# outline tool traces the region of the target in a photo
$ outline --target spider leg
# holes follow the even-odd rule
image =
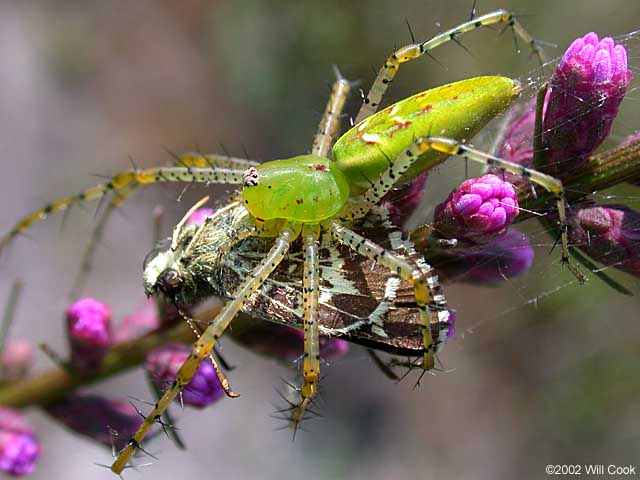
[[[376,244],[336,221],[332,221],[329,228],[333,237],[338,241],[346,245],[357,253],[383,265],[391,271],[412,285],[414,289],[414,297],[419,312],[421,323],[423,347],[423,359],[422,368],[426,370],[432,370],[435,364],[434,355],[434,344],[431,331],[431,324],[427,310],[430,300],[430,283],[438,279],[434,276],[430,277],[411,262]],[[443,317],[448,315],[448,311],[439,312]]]
[[[162,415],[169,405],[193,377],[201,361],[209,356],[217,341],[246,301],[262,284],[287,254],[291,243],[297,236],[299,229],[295,224],[285,226],[275,240],[274,245],[264,259],[238,287],[233,293],[232,297],[209,325],[194,345],[191,354],[178,371],[176,379],[160,398],[127,445],[121,452],[111,467],[112,471],[117,474],[121,473],[144,437]]]
[[[299,399],[292,413],[289,424],[290,428],[297,430],[304,417],[306,411],[318,393],[318,386],[320,367],[319,324],[319,266],[318,243],[320,227],[316,225],[304,225],[302,231],[304,246],[303,303],[304,350],[303,361],[303,384],[299,391]]]
[[[44,207],[31,213],[19,221],[5,236],[0,239],[0,252],[19,234],[25,232],[32,224],[45,219],[53,212],[66,210],[73,205],[80,204],[90,200],[99,199],[111,193],[117,193],[129,188],[133,185],[137,186],[163,182],[177,182],[239,184],[243,183],[243,171],[223,168],[163,167],[129,170],[123,171],[115,175],[106,183],[95,186],[85,190],[76,195],[68,196],[50,203]]]
[[[378,205],[372,209],[372,213],[379,216],[383,219],[383,226],[387,231],[387,236],[390,248],[394,253],[410,261],[423,272],[428,281],[430,299],[428,310],[435,352],[441,351],[448,339],[447,334],[451,325],[449,321],[450,312],[447,306],[446,298],[440,285],[438,277],[434,270],[417,251],[413,241],[402,233],[398,228],[390,222],[388,209],[383,205]],[[387,278],[384,296],[377,308],[371,313],[369,318],[373,332],[383,336],[387,335],[384,329],[384,317],[390,309],[396,299],[396,295],[401,279],[395,272],[390,272]]]
[[[212,352],[208,355],[214,369],[217,378],[226,395],[230,398],[237,398],[241,395],[232,390],[229,382],[224,373],[221,369],[214,354],[216,350],[212,350]],[[186,320],[189,326],[196,336],[197,339],[199,339],[201,335],[201,330],[196,326],[192,320],[187,318]]]
[[[561,230],[562,262],[582,284],[587,280],[569,261],[568,221],[566,211],[564,186],[560,180],[551,176],[515,163],[510,162],[465,145],[457,140],[443,137],[420,137],[395,159],[370,189],[360,196],[351,199],[339,216],[347,219],[360,218],[367,214],[382,198],[393,187],[395,183],[421,155],[430,150],[434,150],[466,161],[470,160],[515,174],[541,186],[554,195]],[[432,163],[425,166],[425,170],[429,170],[446,159],[446,157],[435,159]]]
[[[339,119],[345,104],[345,102],[351,88],[350,82],[344,78],[336,68],[335,71],[336,75],[336,79],[333,85],[331,94],[316,133],[312,149],[312,154],[324,157],[327,157],[340,123]]]
[[[81,266],[71,289],[70,298],[78,297],[81,288],[86,282],[86,278],[91,271],[95,252],[103,236],[105,227],[113,212],[122,205],[127,198],[141,185],[133,180],[129,185],[114,193],[106,209],[101,215],[93,230],[89,241],[86,246],[82,257]],[[258,165],[258,162],[244,159],[219,155],[209,154],[186,153],[179,156],[173,154],[175,161],[173,166],[191,168],[221,168],[239,170],[244,170],[252,166]]]
[[[542,65],[544,58],[543,52],[534,39],[518,21],[511,12],[504,10],[496,10],[496,11],[474,18],[455,27],[439,34],[426,41],[407,45],[395,50],[391,56],[387,58],[377,75],[367,95],[363,97],[363,102],[356,119],[356,124],[376,112],[385,93],[398,71],[401,64],[420,57],[425,54],[429,55],[433,49],[449,41],[456,41],[459,36],[484,26],[502,24],[512,28],[516,35],[520,37],[531,49],[533,54],[537,56]]]

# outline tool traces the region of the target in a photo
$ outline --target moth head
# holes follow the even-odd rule
[[[171,300],[179,293],[184,283],[184,280],[176,253],[170,249],[163,251],[156,249],[150,252],[145,260],[143,277],[144,279],[144,288],[147,296],[155,296],[159,294],[164,294]]]

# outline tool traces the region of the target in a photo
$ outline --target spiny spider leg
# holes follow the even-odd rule
[[[176,379],[157,402],[154,408],[147,416],[128,444],[121,452],[111,467],[113,473],[120,474],[146,434],[162,415],[169,405],[193,377],[201,361],[210,354],[216,343],[245,302],[262,284],[285,257],[289,249],[291,242],[299,235],[299,224],[287,224],[275,240],[274,245],[264,259],[240,285],[232,294],[232,300],[228,301],[220,312],[206,329],[194,345],[191,354],[178,371]]]
[[[307,409],[318,391],[318,382],[320,370],[319,323],[319,264],[318,243],[320,228],[316,225],[304,225],[302,231],[305,255],[303,281],[303,319],[304,339],[303,384],[299,392],[299,400],[292,414],[289,427],[297,431]]]
[[[0,241],[0,252],[19,234],[24,232],[35,222],[46,219],[50,213],[65,210],[75,204],[79,204],[87,201],[101,198],[112,192],[118,192],[128,188],[133,184],[138,185],[162,182],[181,182],[204,183],[242,184],[244,171],[221,168],[164,167],[137,170],[127,170],[119,173],[112,177],[109,182],[89,188],[76,195],[65,197],[53,202],[23,218]]]
[[[339,127],[340,122],[339,119],[345,104],[345,102],[351,88],[350,82],[345,79],[334,66],[336,78],[332,88],[332,91],[316,133],[312,149],[312,154],[324,157],[327,157],[330,149]]]
[[[241,395],[231,390],[230,384],[224,373],[220,368],[218,363],[213,353],[213,352],[209,354],[209,358],[211,362],[215,372],[218,380],[226,395],[230,398],[237,398]],[[196,336],[197,340],[201,336],[200,332],[191,319],[186,318],[187,322],[189,326]]]
[[[226,395],[230,398],[237,398],[241,395],[232,390],[230,386],[229,382],[224,373],[219,366],[214,354],[212,352],[209,356],[215,371],[218,379]]]
[[[330,227],[332,236],[338,241],[346,245],[357,253],[369,259],[380,263],[412,285],[414,289],[414,297],[419,312],[422,328],[422,338],[424,351],[422,369],[429,370],[434,367],[434,349],[431,331],[431,327],[427,311],[430,298],[429,287],[429,279],[421,269],[413,265],[408,261],[392,252],[387,250],[337,222],[332,220]]]
[[[364,97],[362,105],[356,119],[356,124],[376,112],[389,85],[395,77],[401,64],[420,57],[425,54],[429,54],[431,50],[449,41],[455,41],[458,36],[484,26],[499,24],[504,24],[508,27],[512,27],[514,32],[532,49],[532,53],[536,55],[542,65],[544,61],[544,54],[533,38],[514,16],[511,12],[504,10],[498,10],[470,20],[439,34],[424,42],[410,44],[397,49],[385,62],[379,71],[372,85],[368,94]]]
[[[569,254],[568,227],[565,204],[565,196],[562,181],[551,176],[515,163],[510,162],[467,146],[456,140],[442,137],[421,137],[416,140],[402,153],[396,158],[370,189],[360,196],[351,199],[340,214],[340,218],[351,219],[361,218],[367,214],[374,205],[378,204],[387,192],[393,187],[396,182],[421,155],[430,150],[434,150],[452,156],[459,156],[465,160],[470,160],[515,174],[541,186],[554,195],[556,203],[561,231],[562,254],[561,261],[582,284],[587,280],[569,261]],[[428,170],[445,159],[438,158],[431,164],[424,166]]]
[[[83,254],[80,269],[71,288],[70,299],[79,296],[80,290],[92,268],[93,257],[103,235],[105,226],[114,211],[121,206],[126,199],[131,195],[140,184],[134,181],[114,194],[106,209],[102,214],[95,227]],[[223,168],[237,170],[244,170],[260,163],[250,160],[219,155],[188,153],[179,156],[172,153],[175,160],[173,166],[188,168],[192,167],[201,168]]]
[[[448,308],[446,298],[439,281],[439,278],[434,268],[426,262],[423,256],[417,253],[414,243],[407,237],[402,240],[406,253],[406,257],[412,259],[415,264],[422,272],[429,288],[430,302],[427,307],[431,319],[429,324],[438,326],[438,337],[434,346],[434,353],[440,352],[446,343],[449,329],[451,312]],[[443,328],[446,323],[447,327]]]

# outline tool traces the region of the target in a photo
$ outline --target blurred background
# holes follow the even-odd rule
[[[425,377],[420,388],[413,391],[414,378],[395,384],[382,376],[359,346],[324,370],[322,420],[313,422],[292,443],[290,431],[277,431],[283,423],[270,418],[278,401],[274,389],[292,372],[225,341],[222,352],[236,367],[230,380],[242,398],[222,401],[204,412],[186,411],[180,416],[181,433],[190,448],[180,452],[163,436],[149,447],[161,460],[126,478],[339,478],[396,479],[419,478],[542,478],[546,464],[628,464],[638,460],[640,448],[640,355],[639,292],[637,280],[613,271],[612,275],[637,294],[626,298],[595,280],[580,287],[557,262],[559,254],[548,255],[552,241],[534,224],[525,226],[538,250],[534,270],[498,288],[448,284],[446,291],[450,305],[457,309],[458,333],[439,358],[447,372]],[[141,167],[170,163],[166,150],[222,152],[264,161],[308,152],[333,79],[332,64],[366,88],[391,48],[410,42],[405,17],[420,40],[468,19],[472,0],[274,1],[21,1],[0,1],[0,227],[7,231],[19,217],[56,198],[77,192],[130,165],[129,156]],[[26,287],[12,336],[50,344],[61,353],[66,350],[62,316],[81,251],[95,221],[95,205],[74,209],[62,226],[62,215],[36,226],[0,259],[0,299],[8,294],[12,280],[22,278]],[[141,264],[152,243],[152,210],[157,204],[165,207],[165,233],[206,189],[193,187],[177,202],[181,187],[155,186],[139,193],[112,219],[84,293],[111,304],[117,321],[142,301]],[[386,99],[390,102],[435,85],[487,73],[519,77],[538,67],[525,48],[517,55],[510,32],[500,36],[498,30],[478,30],[460,39],[472,54],[452,43],[433,52],[439,64],[427,57],[403,66]],[[573,39],[592,30],[604,35],[618,35],[639,29],[640,5],[636,0],[582,1],[479,0],[478,14],[501,8],[512,9],[535,38],[558,45],[548,53],[558,57]],[[36,410],[27,412],[38,432],[44,452],[34,478],[113,478],[111,473],[94,463],[109,464],[112,453],[68,432]],[[430,176],[428,204],[417,221],[430,219],[430,208],[465,177],[465,168],[449,163]],[[140,370],[98,384],[93,390],[110,396],[151,398]],[[614,126],[610,146],[638,128],[636,81]],[[637,209],[640,202],[637,190],[622,188],[606,194]],[[640,49],[630,46],[630,65],[637,73]],[[354,94],[347,110],[355,115],[359,102]],[[41,355],[40,368],[50,365]],[[222,200],[224,188],[213,191]]]

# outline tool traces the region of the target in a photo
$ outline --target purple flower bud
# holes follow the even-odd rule
[[[548,149],[547,160],[544,170],[554,176],[562,178],[577,171],[587,163],[589,155],[601,144],[608,135],[632,76],[627,66],[627,54],[623,45],[617,45],[609,36],[600,41],[596,33],[592,32],[575,40],[566,52],[552,77],[544,121],[544,129],[543,142]]]
[[[133,313],[127,316],[115,327],[112,339],[113,343],[119,343],[138,338],[150,332],[159,328],[161,324],[157,309],[155,298],[149,298],[139,305]]]
[[[110,448],[113,446],[117,451],[123,448],[140,425],[143,419],[131,403],[119,400],[108,399],[95,395],[89,395],[71,394],[60,401],[46,406],[46,412],[59,421],[74,432],[87,437]]]
[[[443,280],[447,282],[463,282],[475,284],[496,284],[525,272],[531,267],[534,257],[534,252],[526,235],[510,229],[503,237],[494,239],[486,244],[452,249],[444,251],[437,259],[434,264]]]
[[[304,335],[303,331],[292,327],[260,321],[244,317],[236,323],[236,328],[229,332],[232,339],[256,353],[288,363],[298,360],[304,354],[303,345]],[[328,361],[338,358],[346,354],[349,348],[348,342],[341,339],[324,336],[320,336],[320,354],[322,359]]]
[[[543,108],[543,140],[547,153],[546,164],[539,166],[543,171],[562,179],[582,168],[587,162],[589,156],[609,134],[611,126],[631,78],[631,74],[627,68],[626,49],[621,45],[616,45],[610,37],[598,42],[598,35],[593,32],[574,41],[565,54],[555,72]],[[532,167],[535,121],[536,98],[526,106],[523,112],[506,130],[503,143],[497,154],[502,158],[528,167]],[[506,178],[517,184],[524,181],[508,173]],[[490,169],[493,173],[497,173],[496,169]]]
[[[527,105],[522,113],[509,125],[504,134],[501,147],[498,151],[498,156],[511,162],[530,167],[533,161],[533,149],[535,125],[536,107],[536,99],[534,98]],[[497,174],[499,170],[492,168],[492,172]],[[515,178],[516,176],[512,174],[508,174]]]
[[[214,214],[215,210],[207,208],[198,209],[190,215],[184,225],[199,225],[203,224],[206,219]]]
[[[426,174],[422,174],[413,179],[412,181],[397,188],[388,193],[383,200],[384,205],[388,209],[392,223],[398,227],[402,227],[404,223],[419,205],[422,199],[427,176]]]
[[[434,215],[434,225],[439,234],[447,238],[455,238],[459,240],[466,240],[476,243],[485,243],[495,237],[504,234],[518,213],[518,207],[517,196],[513,185],[492,174],[488,174],[481,177],[464,181],[458,188],[451,192],[446,201],[436,207]]]
[[[147,373],[159,390],[164,391],[175,379],[179,369],[191,353],[191,348],[179,343],[168,343],[153,350],[147,355],[145,367]],[[205,359],[200,364],[194,376],[187,386],[182,390],[182,400],[184,404],[201,408],[209,405],[224,396],[224,391],[221,386],[213,366],[209,359]]]
[[[0,407],[0,470],[15,476],[27,475],[33,472],[35,465],[40,453],[40,449],[32,429],[18,412],[4,407]]]
[[[109,307],[105,304],[91,298],[84,298],[73,303],[67,310],[68,336],[71,348],[71,363],[73,367],[82,372],[99,368],[110,343],[110,321],[111,313]]]
[[[11,340],[6,343],[4,348],[0,353],[0,381],[11,381],[21,378],[26,375],[32,366],[35,359],[34,350],[30,343],[22,340]]]
[[[342,339],[325,336],[319,336],[320,355],[323,360],[328,361],[338,358],[346,354],[349,349],[349,343]],[[302,343],[304,335],[301,330],[294,329],[298,334]]]
[[[615,205],[597,206],[582,208],[573,211],[572,226],[570,233],[572,243],[579,247],[594,259],[607,266],[614,267],[636,276],[640,276],[640,213],[624,206]]]
[[[456,314],[454,310],[448,309],[449,313],[449,325],[447,333],[447,338],[452,338],[455,334],[455,333]]]

